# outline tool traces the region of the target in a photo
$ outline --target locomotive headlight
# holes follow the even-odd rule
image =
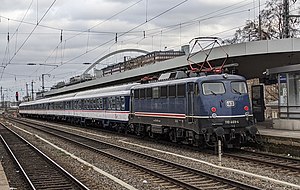
[[[248,117],[249,116],[249,112],[245,112],[245,116]]]
[[[212,113],[212,118],[216,118],[217,116],[217,114],[216,113]]]

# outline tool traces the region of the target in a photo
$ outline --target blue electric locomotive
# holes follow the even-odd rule
[[[248,94],[246,80],[242,76],[224,74],[204,75],[206,76],[156,82],[147,84],[135,85],[131,90],[131,107],[129,123],[132,129],[139,133],[146,133],[152,136],[161,135],[168,136],[172,141],[193,144],[198,146],[209,145],[214,145],[220,138],[227,147],[239,146],[255,138],[257,130],[254,124],[254,120]]]

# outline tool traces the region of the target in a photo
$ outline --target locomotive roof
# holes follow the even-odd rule
[[[194,82],[210,81],[227,80],[245,80],[245,78],[241,76],[237,75],[221,74],[215,74],[213,75],[209,75],[197,77],[186,78],[174,80],[166,80],[154,82],[152,82],[145,84],[140,84],[132,87],[132,89],[137,89],[141,88],[158,86],[171,85],[183,83]]]

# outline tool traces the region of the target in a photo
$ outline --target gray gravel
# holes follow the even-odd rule
[[[105,141],[113,143],[158,157],[177,162],[178,163],[209,172],[214,174],[246,183],[264,189],[273,189],[277,190],[286,189],[294,189],[289,186],[285,186],[260,179],[239,174],[210,166],[175,156],[160,153],[122,143],[118,140],[123,140],[145,146],[194,158],[212,163],[218,165],[218,160],[217,156],[211,155],[198,151],[186,150],[171,146],[162,145],[154,142],[141,140],[137,138],[132,138],[120,135],[80,128],[76,128],[76,130],[82,130],[81,134]],[[162,188],[150,183],[143,183],[144,180],[151,181],[146,179],[148,176],[143,178],[134,176],[130,173],[126,173],[126,169],[122,168],[122,166],[114,167],[115,163],[108,164],[108,161],[102,158],[101,159],[92,156],[91,152],[84,150],[76,151],[78,150],[68,143],[63,143],[59,140],[43,136],[48,140],[69,151],[74,153],[89,162],[94,161],[95,165],[113,175],[114,175],[139,189],[157,189]],[[262,167],[261,166],[242,161],[238,161],[238,162],[231,158],[222,158],[222,166],[233,168],[252,173],[291,183],[300,185],[300,176],[290,175],[283,173],[281,173],[273,169]],[[88,181],[94,179],[99,183],[97,187],[112,189],[111,185],[112,181],[95,172],[90,168],[82,168],[81,163],[67,165],[67,167],[75,169],[81,168],[80,172],[84,171],[85,174],[79,176],[85,176],[87,182]],[[88,134],[86,132],[109,136],[110,138],[103,138]],[[57,150],[53,150],[49,145],[45,145],[46,150],[57,152]],[[66,163],[71,162],[71,159],[66,155]],[[117,183],[114,188],[121,189]],[[67,129],[63,129],[73,131],[74,127]],[[40,140],[36,140],[37,143]],[[42,141],[41,144],[45,144]],[[77,133],[81,132],[75,131]]]

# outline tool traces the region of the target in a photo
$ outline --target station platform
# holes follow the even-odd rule
[[[10,189],[9,186],[5,173],[1,163],[0,164],[0,189],[3,190],[8,190]]]
[[[264,148],[264,151],[270,152],[277,153],[287,156],[292,156],[300,158],[300,150],[299,152],[300,144],[300,131],[298,130],[282,129],[274,129],[272,123],[272,119],[271,121],[259,122],[258,121],[257,126],[259,133],[259,138],[261,141]]]
[[[267,126],[263,124],[258,123],[257,126],[257,127],[259,131],[260,135],[265,136],[270,136],[283,138],[294,139],[299,139],[300,141],[300,131],[290,130],[278,129],[274,129]]]

